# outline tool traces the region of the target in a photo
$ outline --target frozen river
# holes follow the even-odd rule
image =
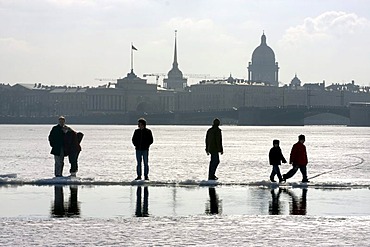
[[[0,148],[0,246],[166,246],[192,245],[205,246],[370,246],[370,153],[368,149],[370,137],[370,128],[356,128],[337,126],[275,127],[248,127],[222,126],[225,150],[217,174],[220,179],[218,184],[208,184],[206,180],[209,158],[204,151],[204,139],[207,126],[147,126],[152,129],[155,141],[150,151],[151,182],[144,184],[131,183],[135,175],[135,157],[130,138],[136,126],[89,126],[77,125],[71,127],[85,134],[80,159],[79,180],[53,180],[53,161],[47,139],[51,126],[39,125],[0,125]],[[298,134],[305,134],[309,162],[308,173],[312,181],[308,186],[300,184],[301,176],[298,172],[286,187],[279,187],[268,182],[270,168],[267,157],[273,139],[279,139],[283,153],[288,159],[291,146],[296,142]],[[283,172],[289,170],[289,164],[280,166]]]

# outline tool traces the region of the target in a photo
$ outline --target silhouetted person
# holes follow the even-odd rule
[[[64,162],[64,155],[65,157],[63,144],[64,142],[64,133],[63,129],[65,126],[65,118],[61,115],[59,118],[59,124],[54,126],[53,127],[48,137],[49,143],[52,148],[51,152],[54,156],[55,166],[54,171],[55,177],[61,177],[63,172]]]
[[[70,127],[66,127],[62,129],[66,129],[64,139],[64,151],[65,155],[68,155],[69,162],[71,166],[70,171],[71,176],[76,176],[76,174],[78,170],[78,157],[81,151],[80,141],[81,142],[83,137],[83,133],[79,132],[78,133],[71,128]]]
[[[271,195],[272,199],[269,205],[269,214],[272,215],[281,215],[280,195],[282,191],[282,190],[280,187],[278,190],[278,193],[275,192],[275,189],[271,189]]]
[[[211,154],[211,160],[210,160],[208,176],[208,180],[215,180],[219,179],[215,176],[216,170],[220,162],[219,155],[219,153],[223,154],[223,150],[222,139],[221,129],[219,128],[220,122],[221,121],[217,118],[213,120],[213,124],[211,128],[209,128],[206,134],[206,141],[205,139],[206,147],[206,151],[207,155]]]
[[[283,179],[285,180],[290,178],[295,175],[295,174],[299,168],[302,174],[302,182],[309,182],[308,178],[307,177],[307,166],[308,160],[307,155],[306,148],[304,144],[305,140],[305,136],[303,135],[299,135],[297,143],[293,145],[290,155],[290,161],[289,163],[293,166],[289,172],[283,175]]]
[[[56,185],[55,187],[54,185],[54,203],[51,212],[53,217],[72,217],[80,215],[80,210],[78,202],[78,192],[77,187],[74,187],[70,186],[70,195],[67,208],[64,202],[64,199],[63,186]]]
[[[149,149],[150,146],[153,142],[153,138],[152,133],[150,129],[146,128],[146,120],[142,118],[141,117],[138,121],[138,129],[135,130],[132,138],[132,142],[135,147],[136,151],[137,169],[137,175],[136,180],[141,180],[142,173],[142,169],[141,165],[143,159],[144,162],[144,174],[145,180],[149,180],[148,173],[149,175],[149,167],[148,163]]]
[[[300,199],[295,195],[293,191],[289,190],[286,190],[286,193],[291,197],[292,201],[290,205],[290,214],[293,215],[306,215],[307,213],[307,188],[303,188],[302,191],[302,196]]]
[[[136,209],[135,213],[136,217],[147,217],[149,216],[148,209],[148,197],[149,195],[148,188],[146,185],[144,188],[144,192],[143,205],[142,202],[142,190],[141,186],[138,186],[137,188],[136,201]]]
[[[210,187],[209,190],[209,209],[207,206],[205,213],[208,214],[219,214],[219,199],[215,189]]]
[[[286,163],[286,161],[279,146],[279,140],[273,140],[273,146],[270,150],[269,155],[269,162],[271,166],[272,164],[272,171],[270,175],[270,181],[272,182],[276,182],[274,179],[275,175],[277,175],[279,182],[280,183],[284,181],[280,172],[279,164],[280,166],[281,164],[281,162]]]

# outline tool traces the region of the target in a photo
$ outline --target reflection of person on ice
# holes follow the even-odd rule
[[[302,174],[302,182],[309,182],[308,178],[307,177],[307,166],[308,160],[307,155],[306,148],[304,144],[305,140],[305,136],[303,135],[299,135],[297,143],[293,145],[290,155],[290,161],[289,163],[293,165],[292,169],[287,172],[287,173],[283,175],[283,179],[285,180],[290,178],[295,175],[295,174],[299,168]]]
[[[270,150],[269,155],[269,162],[271,166],[272,164],[272,171],[270,177],[270,181],[272,182],[276,182],[274,179],[275,175],[277,175],[279,182],[280,183],[284,181],[281,175],[279,165],[281,165],[281,162],[286,163],[286,161],[279,146],[279,140],[273,140],[273,146]]]
[[[208,129],[206,136],[206,151],[207,155],[211,154],[211,158],[209,167],[208,180],[216,180],[218,179],[215,175],[216,170],[220,161],[219,158],[219,153],[223,154],[222,138],[221,129],[219,128],[220,122],[221,121],[217,118],[213,120],[213,124],[211,128]]]

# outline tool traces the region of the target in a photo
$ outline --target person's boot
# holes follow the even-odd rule
[[[136,180],[141,180],[141,177],[139,176],[134,179]]]
[[[149,180],[149,177],[147,176],[145,176],[145,180]]]

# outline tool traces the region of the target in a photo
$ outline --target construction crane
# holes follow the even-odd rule
[[[206,79],[210,77],[210,74],[184,74],[185,77],[194,78],[201,78]]]
[[[104,81],[108,81],[107,88],[108,88],[112,85],[113,85],[117,84],[112,82],[113,81],[117,81],[117,79],[113,79],[103,78],[96,78],[94,79],[102,82]]]
[[[163,77],[167,75],[163,73],[146,73],[148,74],[143,74],[143,77],[147,77],[152,76],[156,77],[156,85],[158,86],[159,77],[163,76]]]

